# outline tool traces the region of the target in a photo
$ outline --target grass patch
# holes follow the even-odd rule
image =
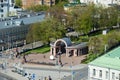
[[[25,54],[36,53],[44,54],[45,53],[50,51],[50,46],[42,46],[44,47],[37,48],[26,52]]]

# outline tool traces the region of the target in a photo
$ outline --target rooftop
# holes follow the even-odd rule
[[[68,4],[63,5],[66,7],[71,7],[76,6],[81,4],[78,3],[70,3]]]
[[[67,46],[71,46],[72,44],[70,39],[68,38],[62,38],[62,40],[64,40],[67,44]]]
[[[76,44],[72,44],[72,46],[68,46],[67,48],[82,48],[87,47],[88,42],[87,44],[87,42],[83,42]]]
[[[114,69],[120,70],[120,46],[114,49],[102,56],[89,63],[89,65],[92,65],[102,67]]]
[[[21,22],[25,25],[31,24],[36,22],[40,22],[44,20],[45,16],[45,13],[43,12],[38,12],[40,13],[29,14],[16,16],[12,16],[4,19],[0,19],[0,29],[7,28],[20,26],[19,22],[20,24]]]
[[[68,7],[81,6],[86,6],[86,3],[67,3],[69,4],[65,4],[64,7]]]

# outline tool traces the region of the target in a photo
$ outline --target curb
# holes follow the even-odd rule
[[[0,72],[0,76],[1,76],[7,79],[8,80],[18,80],[14,78],[9,76],[10,75],[8,75],[4,73]]]
[[[23,68],[28,69],[42,69],[40,68],[45,69],[58,70],[59,67],[61,70],[77,70],[87,67],[87,64],[82,64],[75,66],[77,65],[70,67],[72,66],[65,66],[61,67],[57,66],[53,66],[41,65],[34,65],[30,64],[27,64],[23,65]],[[81,67],[81,65],[82,65],[82,66]]]

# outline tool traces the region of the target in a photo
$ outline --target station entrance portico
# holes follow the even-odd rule
[[[88,53],[88,49],[87,42],[83,42],[78,44],[72,44],[71,40],[68,38],[64,38],[56,40],[54,43],[51,43],[50,55],[56,56],[60,53],[58,52],[61,52],[61,54],[66,54],[67,57],[74,56],[79,56],[83,54],[87,54]]]

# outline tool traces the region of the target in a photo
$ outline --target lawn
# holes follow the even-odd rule
[[[44,46],[42,47],[28,51],[27,50],[26,54],[34,53],[38,53],[43,54],[50,51],[50,47],[48,46]]]

